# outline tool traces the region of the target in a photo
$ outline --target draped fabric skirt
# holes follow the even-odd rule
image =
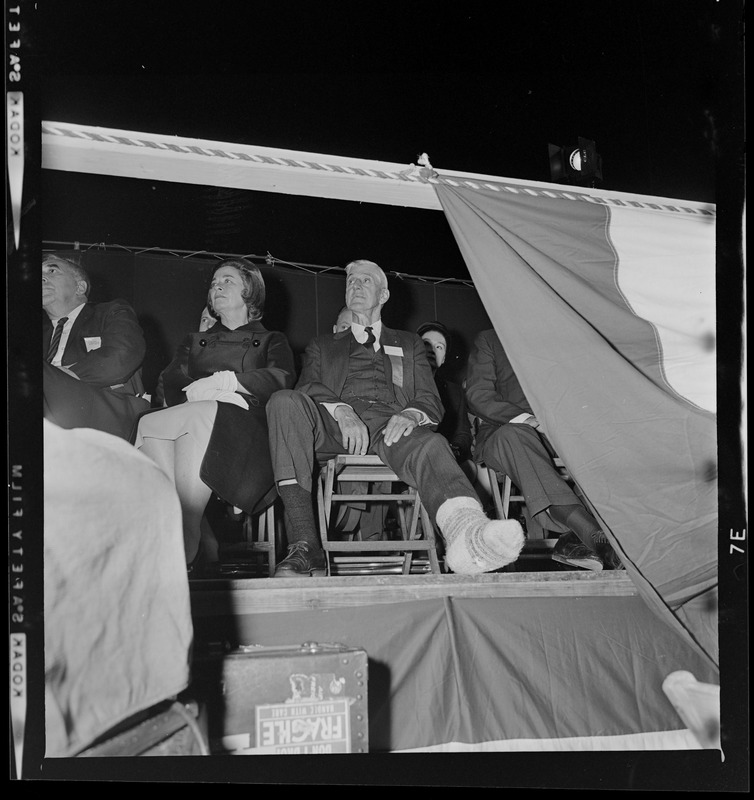
[[[205,448],[201,463],[200,476],[203,482],[225,501],[250,513],[262,510],[274,497],[274,486],[265,409],[252,406],[245,410],[232,404],[213,401],[185,402],[168,408],[153,410],[140,418],[134,446],[141,449],[145,439],[152,439],[151,446],[164,449],[163,459],[170,463],[176,440],[183,436],[189,436]]]

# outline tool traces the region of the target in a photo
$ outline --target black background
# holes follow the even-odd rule
[[[435,168],[550,182],[548,143],[570,146],[581,136],[595,141],[603,162],[603,189],[707,202],[719,200],[721,167],[738,157],[736,143],[743,138],[737,71],[738,3],[724,0],[602,0],[505,2],[492,11],[486,5],[377,2],[363,8],[341,3],[264,2],[203,4],[159,2],[56,3],[40,2],[37,52],[42,79],[40,99],[42,119],[412,164],[425,151]],[[441,212],[256,192],[235,192],[235,209],[218,224],[218,190],[170,183],[46,171],[41,175],[43,239],[266,255],[294,262],[341,266],[356,256],[376,260],[388,271],[465,279],[468,274]]]

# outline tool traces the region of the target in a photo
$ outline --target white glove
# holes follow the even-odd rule
[[[215,381],[215,384],[217,388],[227,392],[235,392],[238,388],[238,382],[235,373],[228,370],[215,372],[210,378]]]
[[[236,405],[244,410],[248,410],[248,406],[239,393],[229,392],[214,388],[200,387],[193,391],[186,391],[188,402],[209,401],[226,402]],[[186,389],[192,389],[193,386]]]
[[[218,400],[217,393],[234,394],[238,386],[235,373],[228,371],[221,371],[195,381],[183,389],[189,402],[194,402],[202,400]],[[246,408],[246,404],[240,397],[235,400],[225,402],[233,402]]]
[[[244,410],[248,410],[249,407],[239,394],[234,392],[230,392],[218,391],[213,399],[217,400],[219,402],[224,402],[236,405]]]
[[[199,379],[182,389],[186,394],[188,401],[193,402],[204,400],[213,399],[212,395],[219,390],[214,381],[213,376]]]

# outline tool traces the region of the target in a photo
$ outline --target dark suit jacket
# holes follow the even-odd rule
[[[471,458],[472,436],[466,401],[463,389],[461,385],[445,377],[442,367],[435,372],[435,382],[446,413],[436,431],[447,439],[453,449],[458,451],[457,459],[461,462]]]
[[[85,305],[74,322],[64,350],[62,364],[78,376],[78,380],[47,363],[46,356],[52,334],[52,325],[47,315],[43,313],[43,404],[45,417],[64,428],[86,427],[104,431],[128,440],[132,437],[138,417],[150,408],[150,403],[143,397],[144,389],[141,370],[146,348],[143,333],[133,309],[126,301],[120,299],[109,302]]]
[[[424,344],[421,338],[413,333],[388,328],[383,323],[380,342],[388,385],[401,409],[414,408],[425,412],[435,425],[442,419],[444,411],[427,358]],[[343,402],[340,397],[347,379],[352,335],[350,329],[334,334],[324,334],[311,341],[304,354],[301,374],[296,388],[321,403]],[[390,348],[395,348],[396,353],[390,354]]]
[[[138,395],[144,392],[141,375],[141,368],[146,351],[144,336],[133,308],[125,300],[117,299],[113,301],[96,304],[88,302],[81,311],[73,325],[63,355],[62,364],[70,369],[84,382],[100,388],[112,387],[124,394]],[[43,357],[46,357],[52,335],[52,325],[47,315],[43,313]]]
[[[495,331],[487,330],[478,334],[468,361],[466,380],[466,397],[469,411],[480,420],[475,444],[480,447],[494,430],[522,413],[532,414],[533,412]]]

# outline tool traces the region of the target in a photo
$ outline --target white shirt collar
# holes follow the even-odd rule
[[[357,341],[362,344],[366,342],[367,336],[366,330],[364,326],[356,322],[352,322],[351,327],[352,334]],[[370,326],[375,337],[374,349],[378,350],[380,346],[380,338],[382,326],[381,320],[377,320],[370,325]]]
[[[54,329],[57,324],[58,320],[62,318],[63,316],[67,317],[66,327],[70,328],[70,327],[76,319],[79,314],[86,304],[86,302],[76,307],[66,314],[59,317],[54,318],[50,318],[53,328]]]

